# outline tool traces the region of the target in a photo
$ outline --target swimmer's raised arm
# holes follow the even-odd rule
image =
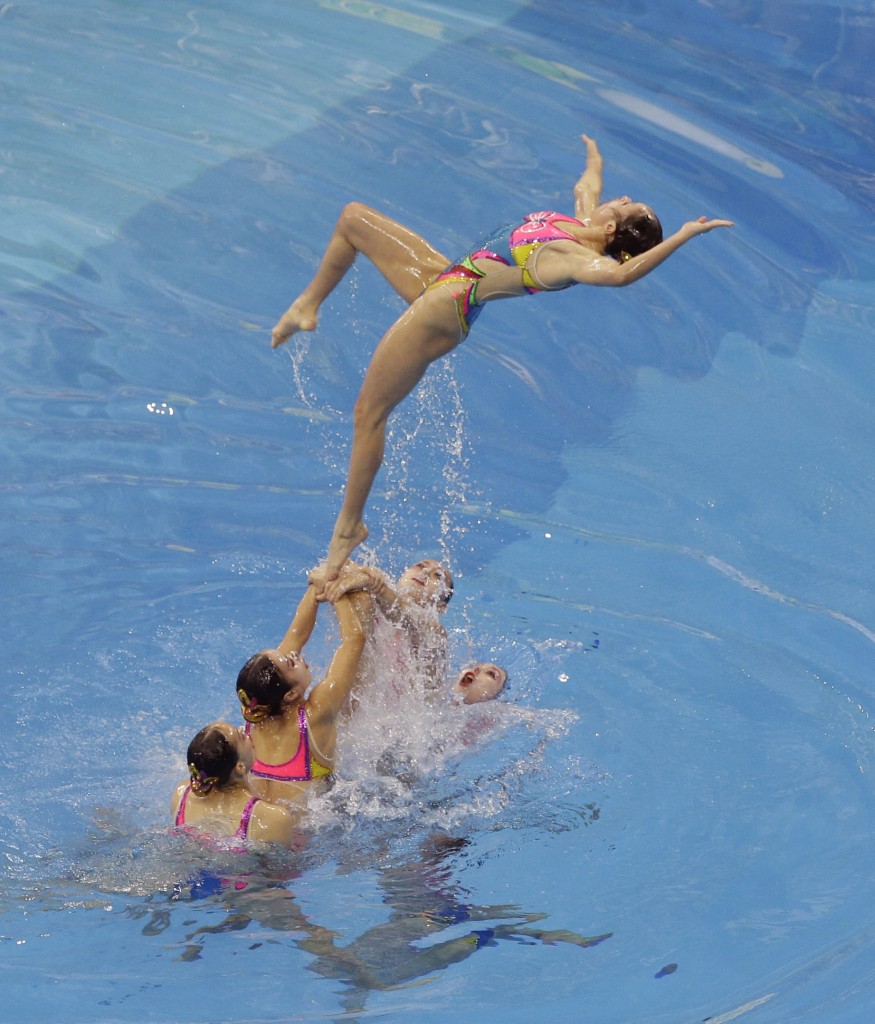
[[[316,588],[310,583],[298,606],[293,619],[282,640],[276,648],[280,653],[285,654],[291,652],[300,653],[310,638],[316,623],[318,604],[316,594]]]
[[[336,612],[341,635],[341,643],[334,655],[325,678],[313,689],[308,700],[310,721],[315,725],[335,719],[340,712],[356,680],[359,662],[365,641],[367,620],[369,615],[370,598],[360,591],[350,595],[341,597],[334,606]]]
[[[587,146],[587,158],[585,170],[573,188],[574,202],[574,216],[578,219],[583,219],[589,216],[599,204],[603,186],[602,176],[603,160],[597,145],[595,141],[584,134],[581,137]]]

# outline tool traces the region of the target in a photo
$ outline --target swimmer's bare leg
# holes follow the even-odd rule
[[[340,215],[319,266],[312,280],[278,321],[272,332],[272,347],[277,348],[298,331],[313,331],[317,326],[319,308],[349,270],[360,252],[369,258],[398,294],[410,304],[422,290],[450,262],[422,237],[398,222],[361,203],[354,202],[346,205]]]
[[[460,340],[460,330],[454,304],[450,297],[429,292],[403,314],[377,346],[355,406],[353,441],[343,505],[337,519],[329,546],[325,570],[326,581],[336,578],[350,554],[369,535],[363,520],[364,508],[383,460],[387,422],[392,411],[415,387],[431,363],[457,346]]]

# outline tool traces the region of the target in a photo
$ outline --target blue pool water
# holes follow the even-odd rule
[[[3,700],[0,927],[1,1021],[224,1022],[356,1020],[526,1022],[545,1008],[560,1022],[869,1022],[875,993],[872,554],[875,273],[871,4],[800,0],[617,2],[230,0],[195,9],[152,0],[74,5],[54,1],[0,6],[0,342],[2,346]],[[455,661],[488,656],[509,665],[511,691],[485,718],[375,698],[346,731],[339,781],[312,809],[315,837],[303,856],[266,862],[193,850],[167,832],[168,804],[191,735],[208,720],[236,716],[231,681],[247,654],[280,638],[310,566],[323,555],[342,489],[353,401],[369,354],[400,305],[365,264],[335,294],[316,335],[272,353],[267,331],[310,275],[342,204],[356,198],[388,211],[450,253],[528,209],[570,208],[570,188],[583,166],[582,131],[601,143],[608,192],[650,201],[670,229],[699,214],[732,218],[736,228],[696,240],[633,290],[583,289],[490,306],[463,347],[434,369],[394,419],[387,460],[370,508],[371,554],[393,572],[426,553],[448,558],[458,581],[447,619]],[[318,634],[315,662],[325,658],[331,635]]]

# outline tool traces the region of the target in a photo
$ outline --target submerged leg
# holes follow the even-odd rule
[[[341,213],[314,277],[279,320],[272,332],[272,347],[277,348],[298,331],[312,331],[317,327],[319,307],[343,278],[361,252],[373,263],[399,295],[410,304],[422,290],[449,262],[423,238],[403,225],[361,203],[354,202],[346,205]]]

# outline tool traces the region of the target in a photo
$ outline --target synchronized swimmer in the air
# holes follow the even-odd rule
[[[644,277],[691,239],[719,227],[732,227],[732,221],[702,217],[688,222],[664,240],[661,225],[651,208],[626,196],[601,203],[603,162],[595,141],[583,135],[587,150],[586,168],[573,189],[574,216],[548,211],[528,214],[453,263],[411,229],[360,203],[351,203],[343,209],[313,279],[278,321],[271,334],[274,349],[299,331],[313,331],[317,327],[319,308],[351,268],[359,253],[366,255],[409,306],[383,337],[375,350],[355,406],[353,442],[343,503],[330,540],[325,567],[326,580],[335,580],[352,551],[369,536],[363,519],[366,502],[383,459],[387,421],[394,408],[413,390],[431,363],[455,348],[467,335],[482,307],[490,301],[541,291],[558,291],[576,284],[617,287],[628,285]]]

